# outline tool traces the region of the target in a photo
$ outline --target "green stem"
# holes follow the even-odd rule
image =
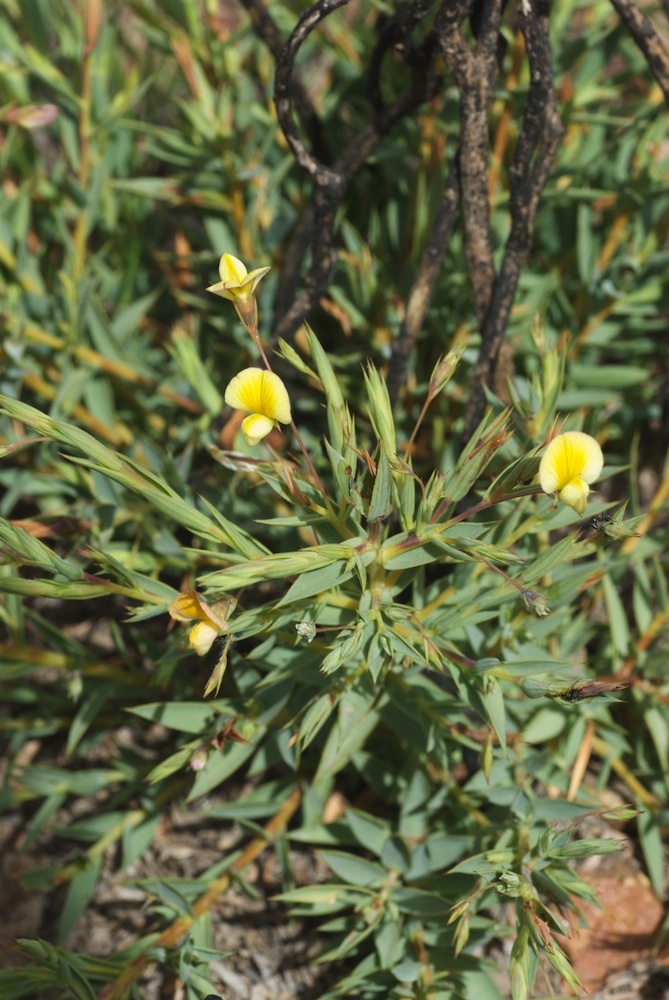
[[[91,59],[98,38],[100,7],[93,2],[85,5],[84,30],[84,45],[81,68],[81,97],[79,121],[79,186],[86,193],[90,175],[91,91]],[[88,223],[86,205],[78,213],[74,236],[74,251],[73,279],[76,290],[85,269],[87,249]]]
[[[312,477],[315,485],[323,497],[328,511],[328,515],[334,515],[330,502],[324,487],[303,442],[294,420],[291,420],[290,426],[297,441]],[[259,334],[257,324],[248,322],[245,326],[254,343],[258,349],[266,369],[271,372],[273,371],[272,367],[263,347]]]
[[[417,434],[430,404],[433,398],[433,395],[429,390],[420,413],[418,417],[407,445],[405,449],[403,458],[405,462],[408,461],[409,456]]]

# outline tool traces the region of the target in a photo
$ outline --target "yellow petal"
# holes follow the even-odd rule
[[[558,499],[562,502],[576,510],[581,515],[585,512],[587,504],[587,497],[590,491],[589,486],[580,478],[578,477],[558,492]]]
[[[227,630],[228,626],[226,615],[230,605],[229,600],[219,601],[211,606],[192,588],[179,594],[168,606],[168,612],[173,619],[182,622],[197,620],[207,622],[215,627],[217,631]]]
[[[226,388],[224,396],[225,403],[235,409],[246,411],[255,411],[259,404],[261,395],[260,388],[263,370],[258,368],[246,368],[233,377]]]
[[[232,291],[228,290],[227,283],[220,281],[206,288],[207,291],[234,302],[236,296]]]
[[[186,622],[195,619],[202,619],[206,617],[206,613],[203,607],[203,601],[193,588],[181,593],[171,601],[168,607],[168,612],[173,619],[182,622]]]
[[[210,650],[215,640],[220,633],[220,629],[208,621],[200,621],[191,631],[189,637],[189,641],[198,656],[203,656]]]
[[[219,266],[219,273],[221,282],[230,285],[240,285],[247,276],[247,269],[243,263],[233,255],[225,252],[220,259]]]
[[[603,454],[597,441],[592,437],[582,432],[570,431],[555,437],[546,448],[539,467],[539,482],[543,491],[550,494],[561,491],[578,479],[584,484],[590,484],[598,478],[603,468]]]
[[[250,280],[251,284],[251,290],[253,294],[257,286],[261,279],[271,270],[271,266],[267,266],[255,269],[248,273],[244,283],[247,284]]]
[[[247,368],[234,377],[226,388],[224,401],[233,408],[267,417],[273,422],[290,423],[291,417],[290,400],[284,384],[276,374],[259,368]]]
[[[261,414],[254,413],[248,416],[242,421],[241,428],[248,446],[252,447],[259,443],[275,426],[275,421]]]

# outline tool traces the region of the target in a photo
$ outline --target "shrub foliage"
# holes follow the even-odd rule
[[[282,870],[281,912],[319,931],[319,961],[334,971],[321,997],[500,998],[488,961],[493,942],[510,940],[509,981],[513,1000],[536,996],[551,965],[573,991],[579,983],[558,940],[566,913],[593,896],[575,861],[617,848],[618,840],[583,837],[579,821],[589,813],[628,824],[658,894],[662,889],[662,829],[667,819],[666,620],[667,285],[666,54],[651,22],[624,0],[541,4],[321,2],[203,2],[11,0],[0,23],[4,188],[0,217],[2,307],[0,661],[6,756],[0,804],[19,821],[25,850],[53,851],[54,864],[21,872],[35,893],[66,886],[57,940],[21,940],[21,963],[0,972],[1,996],[138,997],[146,977],[174,973],[193,1000],[222,988],[209,964],[221,955],[211,920],[219,899],[265,849],[273,848]],[[243,847],[192,879],[138,879],[155,929],[123,950],[99,956],[68,949],[67,938],[93,903],[105,863],[122,872],[139,860],[174,809],[247,831]],[[581,430],[600,441],[606,462],[583,515],[543,493],[537,476],[544,445],[562,429]],[[250,447],[224,398],[233,376],[265,365],[286,387],[292,412],[269,410],[270,435]],[[223,252],[268,272],[221,298],[207,295]],[[317,852],[328,879],[298,885],[292,865],[297,851]]]

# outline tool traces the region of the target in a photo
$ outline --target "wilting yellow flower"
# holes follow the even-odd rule
[[[601,447],[595,439],[586,433],[575,431],[569,431],[554,438],[547,447],[539,466],[539,482],[542,490],[549,494],[556,494],[559,500],[575,509],[580,514],[584,513],[591,484],[596,481],[601,473],[604,462]]]
[[[198,620],[198,624],[190,632],[189,641],[197,655],[203,656],[210,650],[216,638],[229,630],[225,615],[230,606],[230,601],[226,600],[220,601],[210,606],[194,590],[190,589],[181,593],[173,599],[168,608],[168,612],[173,619],[182,622]]]
[[[243,262],[231,254],[225,253],[221,258],[219,264],[220,281],[208,287],[208,291],[232,301],[242,322],[246,325],[250,323],[257,326],[257,303],[255,297],[255,289],[260,281],[271,268],[268,266],[255,269],[249,272]]]
[[[242,422],[241,426],[247,445],[252,446],[256,444],[280,423],[287,424],[291,422],[291,411],[288,393],[281,379],[274,372],[252,367],[243,370],[231,380],[226,389],[224,398],[226,403],[235,409],[250,413]]]

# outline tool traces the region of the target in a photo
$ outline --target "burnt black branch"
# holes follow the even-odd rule
[[[411,35],[415,27],[425,16],[435,0],[404,0],[387,20],[381,24],[377,43],[371,55],[368,76],[368,92],[372,106],[376,114],[381,114],[386,107],[382,96],[380,80],[383,63],[387,54],[392,50],[403,58],[406,63],[418,69],[423,60],[430,57],[425,46],[414,48],[411,44]],[[432,46],[432,38],[427,43],[428,48]]]
[[[298,163],[320,187],[335,187],[342,182],[337,172],[331,170],[318,160],[317,156],[309,151],[299,132],[292,113],[294,101],[293,72],[297,55],[301,47],[312,32],[322,20],[335,10],[348,4],[350,0],[321,0],[304,12],[282,49],[277,61],[275,80],[275,100],[279,122],[285,137]]]
[[[303,129],[317,156],[327,163],[331,158],[331,153],[319,118],[300,78],[295,74],[292,81],[292,98]],[[277,61],[286,41],[262,0],[240,0],[251,18],[256,34],[266,45]]]
[[[439,12],[435,26],[441,48],[459,91],[460,99],[460,140],[459,145],[461,200],[467,260],[474,293],[474,305],[479,326],[483,325],[490,303],[495,279],[488,188],[489,135],[489,111],[499,70],[497,58],[502,6],[501,0],[486,0],[478,14],[478,36],[476,49],[471,48],[463,33],[463,21],[472,13],[472,3],[445,1]]]
[[[481,347],[466,411],[465,434],[470,435],[482,417],[485,405],[484,387],[491,384],[502,342],[506,332],[521,272],[530,254],[533,228],[538,204],[563,132],[553,81],[552,62],[549,39],[549,19],[545,6],[537,0],[520,0],[520,25],[524,38],[530,69],[530,87],[525,107],[522,126],[510,172],[510,202],[511,230],[505,247],[502,265],[494,283],[491,297],[481,330]]]
[[[509,234],[496,272],[490,206],[490,109],[497,87],[505,48],[501,28],[508,0],[400,0],[386,19],[379,19],[376,42],[367,66],[368,120],[335,155],[329,154],[325,126],[302,83],[296,61],[303,44],[330,14],[347,5],[348,0],[319,0],[304,13],[285,42],[262,0],[242,0],[258,33],[276,57],[276,104],[279,123],[293,154],[308,181],[301,213],[285,251],[275,314],[274,335],[290,339],[324,294],[333,280],[338,257],[336,224],[353,177],[368,161],[383,136],[427,101],[445,95],[448,87],[458,89],[459,129],[457,150],[447,145],[449,164],[440,207],[434,219],[406,305],[403,323],[392,353],[388,381],[395,400],[404,382],[409,357],[423,328],[452,233],[460,212],[475,316],[482,339],[465,415],[465,434],[470,435],[483,414],[485,389],[493,384],[521,274],[530,254],[537,211],[563,131],[554,84],[549,34],[550,4],[545,0],[517,0],[509,5],[508,21],[521,33],[529,69],[528,90],[509,174]],[[640,11],[634,0],[611,0],[625,27],[641,49],[669,104],[669,54],[648,17]],[[383,93],[383,74],[393,70],[394,94],[400,77],[411,81],[393,100]],[[437,67],[445,65],[449,75],[442,79]],[[669,0],[662,1],[669,13]]]
[[[282,51],[277,66],[275,87],[277,112],[280,125],[295,157],[314,185],[313,201],[297,231],[301,243],[298,247],[295,236],[291,243],[293,258],[291,269],[294,273],[295,261],[303,262],[309,247],[311,251],[311,263],[301,289],[284,311],[277,310],[274,337],[290,338],[309,314],[332,281],[338,255],[335,240],[335,221],[351,178],[367,160],[380,140],[395,124],[425,102],[435,91],[435,48],[432,39],[426,39],[421,48],[421,58],[413,60],[411,84],[401,95],[387,105],[382,103],[377,106],[372,121],[358,132],[331,166],[323,164],[307,146],[299,132],[292,114],[291,82],[296,56],[302,44],[323,18],[349,0],[322,0],[304,13]],[[405,20],[405,27],[408,33],[415,22],[415,17],[409,16]],[[407,33],[405,50],[414,53]]]
[[[616,10],[625,26],[646,58],[649,67],[662,90],[667,104],[669,107],[669,53],[649,18],[642,12],[633,0],[611,0],[612,4]],[[669,0],[664,0],[665,10],[669,18]]]

